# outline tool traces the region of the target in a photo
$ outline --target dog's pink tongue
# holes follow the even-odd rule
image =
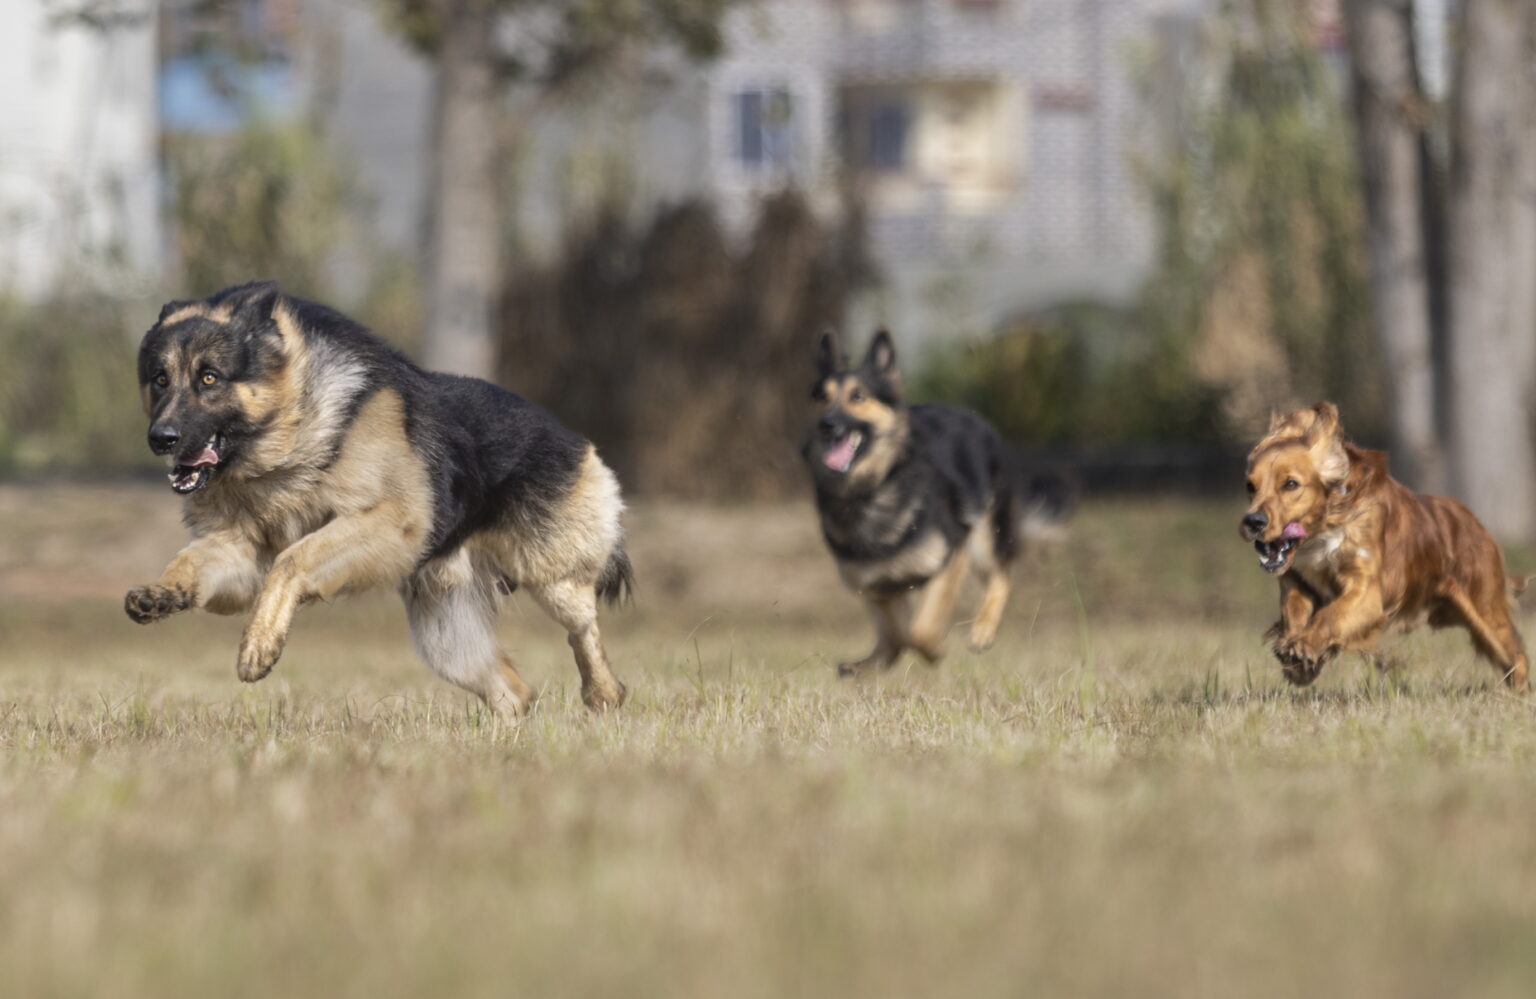
[[[1291,522],[1287,524],[1282,533],[1282,537],[1288,539],[1304,539],[1307,535],[1305,529],[1297,522]]]
[[[827,450],[824,455],[824,464],[831,469],[844,472],[852,462],[856,445],[853,435],[849,434]]]
[[[189,463],[189,467],[198,467],[208,465],[217,465],[220,460],[218,453],[211,447],[205,447],[204,449],[193,462]]]

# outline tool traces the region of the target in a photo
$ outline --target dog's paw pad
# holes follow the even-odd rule
[[[147,624],[188,608],[191,604],[191,598],[185,591],[178,588],[155,585],[134,587],[125,594],[124,607],[127,615],[137,623]]]

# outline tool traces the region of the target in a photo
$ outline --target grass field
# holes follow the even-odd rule
[[[998,648],[977,658],[958,639],[939,670],[909,664],[872,683],[837,682],[831,665],[869,645],[870,627],[822,554],[807,505],[738,509],[643,505],[630,516],[639,600],[605,621],[610,653],[633,698],[617,717],[586,715],[561,633],[524,601],[503,616],[504,639],[544,696],[521,729],[496,731],[473,703],[416,663],[394,599],[370,598],[306,610],[276,674],[252,688],[233,679],[240,621],[193,615],[141,629],[120,613],[121,590],[153,576],[179,543],[175,500],[163,488],[0,487],[0,983],[14,996],[781,995],[1527,996],[1536,980],[1536,702],[1507,697],[1457,634],[1401,642],[1402,670],[1383,679],[1357,660],[1340,661],[1309,691],[1288,690],[1257,636],[1274,618],[1273,588],[1235,533],[1238,504],[1168,500],[1090,504],[1062,549],[1023,568]]]

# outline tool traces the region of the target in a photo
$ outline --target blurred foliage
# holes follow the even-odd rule
[[[558,89],[616,61],[627,52],[672,45],[691,59],[710,59],[719,55],[724,45],[722,23],[728,10],[743,0],[467,0],[485,4],[515,18],[522,29],[504,33],[502,50],[498,54],[499,68],[505,79]],[[436,51],[443,33],[444,18],[455,7],[440,0],[374,0],[384,22],[417,51],[428,54]]]
[[[765,199],[750,237],[739,247],[728,241],[712,206],[699,201],[672,205],[637,223],[615,206],[569,236],[563,253],[547,267],[527,267],[510,276],[502,318],[501,382],[542,402],[591,437],[630,489],[651,493],[717,498],[772,497],[805,488],[797,448],[807,426],[813,338],[818,331],[841,322],[849,296],[868,276],[858,212],[836,226],[819,219],[799,193],[787,191]]]
[[[1036,445],[1108,447],[1155,442],[1218,443],[1217,393],[1189,382],[1187,357],[1167,345],[1145,336],[1136,311],[1086,301],[1066,304],[1015,323],[993,338],[941,344],[932,346],[910,382],[912,399],[946,401],[967,406],[988,417],[1009,440]]]
[[[1353,435],[1379,435],[1384,415],[1384,387],[1370,330],[1362,205],[1342,87],[1309,34],[1304,7],[1237,0],[1208,22],[1192,59],[1174,59],[1168,51],[1149,52],[1144,72],[1151,134],[1138,166],[1153,207],[1158,242],[1151,275],[1139,300],[1125,310],[1080,302],[1019,319],[992,340],[935,347],[914,384],[923,397],[958,402],[980,410],[1014,439],[1037,443],[1115,445],[1143,442],[1242,443],[1263,426],[1270,411],[1334,398],[1345,410]]]
[[[96,473],[147,463],[142,431],[124,429],[136,425],[141,408],[135,372],[135,350],[122,299],[78,289],[49,301],[27,303],[11,298],[0,299],[0,354],[7,362],[0,366],[0,472],[61,471]]]
[[[220,288],[258,278],[277,280],[288,293],[324,299],[335,248],[346,234],[362,198],[352,174],[344,168],[315,125],[305,120],[278,123],[256,120],[231,135],[177,135],[165,139],[166,166],[172,186],[171,215],[183,286],[191,295],[205,295]]]
[[[1346,81],[1317,46],[1307,6],[1233,0],[1207,26],[1195,64],[1207,68],[1185,76],[1178,98],[1179,113],[1163,147],[1143,160],[1143,175],[1157,211],[1160,246],[1140,315],[1151,336],[1182,347],[1190,361],[1192,379],[1221,393],[1225,429],[1240,440],[1262,427],[1269,412],[1328,398],[1341,403],[1353,432],[1369,437],[1383,426],[1385,388],[1368,322],[1369,298],[1363,205],[1345,96]]]

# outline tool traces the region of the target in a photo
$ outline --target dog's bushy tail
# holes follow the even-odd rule
[[[1066,526],[1076,509],[1078,494],[1076,485],[1065,476],[1056,473],[1026,474],[1021,472],[1016,476],[1013,502],[1008,510],[998,510],[997,545],[998,553],[1005,562],[1010,561],[1028,547],[1059,542],[1064,538]]]
[[[596,585],[597,594],[599,598],[612,605],[627,603],[632,598],[634,585],[634,573],[632,564],[621,542],[612,552]]]

